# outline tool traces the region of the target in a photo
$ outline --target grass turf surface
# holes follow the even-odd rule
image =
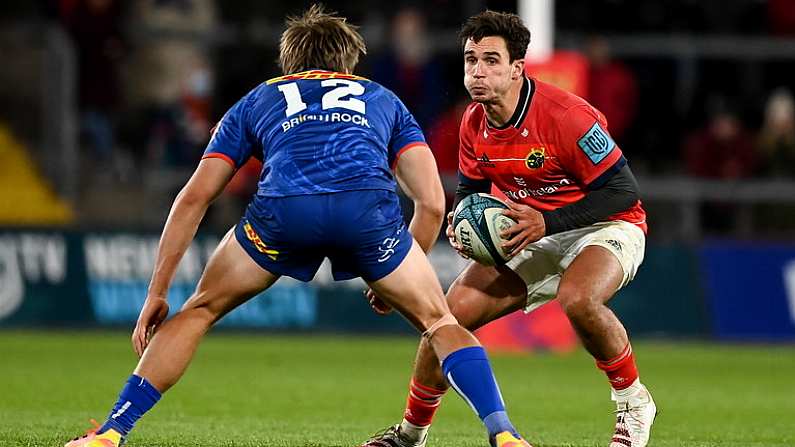
[[[136,427],[127,446],[355,446],[378,429],[400,421],[416,340],[409,338],[247,335],[218,333],[207,336],[187,374]],[[795,347],[636,342],[634,346],[644,382],[652,390],[660,410],[649,447],[680,446],[795,446]],[[59,446],[85,429],[91,416],[102,421],[136,362],[125,333],[105,332],[50,332],[0,331],[0,446]],[[493,356],[493,365],[514,423],[536,447],[569,446],[607,446],[614,421],[605,378],[596,370],[590,357],[582,350],[569,355]],[[431,433],[429,447],[488,446],[483,429],[471,410],[452,392],[444,400]]]

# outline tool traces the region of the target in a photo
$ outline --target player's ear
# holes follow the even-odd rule
[[[511,79],[514,80],[521,78],[523,76],[524,68],[524,59],[518,59],[512,62],[511,75]]]

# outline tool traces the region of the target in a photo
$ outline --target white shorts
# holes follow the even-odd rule
[[[544,237],[538,241],[529,245],[505,264],[517,273],[527,285],[527,304],[524,312],[530,312],[556,297],[559,284],[563,273],[585,247],[594,245],[606,248],[617,258],[623,270],[623,279],[617,290],[627,285],[634,277],[644,257],[645,249],[645,233],[635,225],[621,220],[597,223],[593,225]]]

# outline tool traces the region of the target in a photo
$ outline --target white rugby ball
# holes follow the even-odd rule
[[[491,266],[504,264],[508,259],[508,254],[503,249],[501,244],[504,240],[498,235],[503,231],[516,223],[513,219],[502,215],[502,211],[508,208],[506,204],[492,195],[483,193],[477,193],[465,197],[456,207],[453,218],[453,226],[456,240],[463,248],[464,253],[475,261],[485,265]]]

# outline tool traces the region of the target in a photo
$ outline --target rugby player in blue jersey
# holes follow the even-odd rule
[[[148,294],[131,339],[140,360],[103,425],[68,443],[66,447],[117,447],[137,422],[184,373],[203,335],[225,314],[275,283],[283,274],[306,282],[312,279],[324,258],[330,259],[335,280],[363,277],[376,297],[401,312],[426,338],[441,362],[445,376],[483,421],[492,444],[501,447],[529,446],[511,425],[485,352],[478,342],[450,313],[440,284],[425,255],[436,240],[443,219],[444,199],[435,161],[414,118],[394,94],[374,82],[351,74],[365,48],[362,37],[345,19],[314,6],[300,17],[289,19],[280,42],[280,65],[285,75],[260,84],[235,104],[216,126],[202,161],[174,202],[162,234]],[[176,315],[166,321],[169,308],[166,294],[178,264],[208,207],[239,168],[253,155],[264,162],[257,191],[240,222],[227,233],[210,259],[193,295]],[[414,202],[414,217],[406,229],[398,202],[395,178]]]

